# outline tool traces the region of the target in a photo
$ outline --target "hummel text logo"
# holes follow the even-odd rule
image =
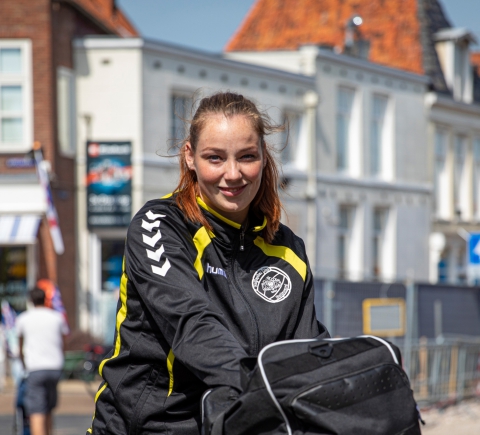
[[[212,267],[208,262],[207,264],[207,268],[206,272],[212,274],[216,274],[224,276],[226,279],[227,277],[226,273],[222,268],[216,267]]]

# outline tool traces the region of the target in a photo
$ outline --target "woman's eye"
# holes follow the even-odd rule
[[[252,154],[246,154],[241,157],[241,159],[246,160],[252,160],[256,158],[256,156]]]
[[[220,156],[216,155],[210,155],[212,156],[208,156],[207,159],[212,162],[217,162],[221,160]]]

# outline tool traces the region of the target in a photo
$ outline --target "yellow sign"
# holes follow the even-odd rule
[[[401,298],[371,298],[363,300],[362,306],[363,308],[363,333],[383,337],[396,337],[405,335],[405,300]]]

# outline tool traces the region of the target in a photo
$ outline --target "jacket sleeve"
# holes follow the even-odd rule
[[[239,365],[240,359],[248,355],[227,328],[223,315],[211,302],[194,266],[197,255],[192,239],[176,209],[167,206],[159,208],[144,208],[135,216],[130,225],[127,237],[125,253],[126,261],[125,267],[128,278],[134,285],[141,299],[170,346],[176,358],[201,380],[209,386],[231,386],[241,391]]]
[[[307,274],[301,303],[296,327],[294,333],[294,339],[311,338],[326,338],[331,337],[324,325],[317,320],[314,302],[315,293],[313,276],[307,260]]]

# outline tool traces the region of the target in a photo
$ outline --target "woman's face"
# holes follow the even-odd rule
[[[214,210],[229,219],[240,224],[244,223],[248,214],[249,207],[259,189],[265,164],[264,153],[259,137],[246,116],[238,115],[228,118],[221,114],[212,114],[206,122],[199,136],[197,147],[194,153],[190,143],[186,143],[186,161],[189,169],[196,171],[200,196],[205,203]]]

